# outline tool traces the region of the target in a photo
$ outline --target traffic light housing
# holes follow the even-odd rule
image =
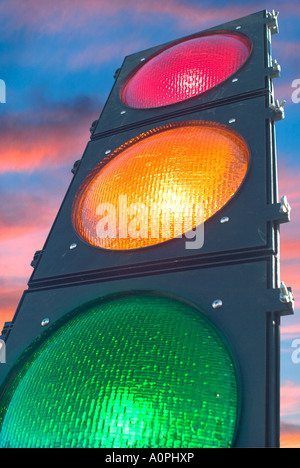
[[[292,291],[279,282],[279,224],[289,221],[290,208],[285,198],[277,200],[277,182],[275,122],[284,117],[283,106],[274,99],[273,80],[279,73],[279,66],[271,59],[270,34],[277,32],[277,13],[263,11],[200,33],[129,56],[116,74],[115,84],[99,119],[91,128],[91,138],[81,160],[73,168],[74,177],[43,249],[37,252],[32,263],[34,270],[12,323],[5,326],[2,337],[6,345],[7,363],[1,366],[0,446],[33,447],[171,448],[230,447],[270,447],[279,445],[279,325],[281,316],[293,313]],[[216,61],[220,49],[221,61]]]

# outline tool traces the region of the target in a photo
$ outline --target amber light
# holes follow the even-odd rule
[[[127,105],[134,108],[151,108],[164,106],[176,103],[198,96],[223,82],[235,73],[245,63],[249,56],[252,48],[251,41],[244,35],[236,33],[215,32],[180,42],[164,49],[159,53],[151,57],[127,79],[121,90],[121,100]]]
[[[140,135],[121,146],[97,166],[89,175],[80,188],[75,198],[72,211],[72,219],[76,231],[85,241],[94,246],[107,249],[126,250],[152,246],[182,235],[187,231],[185,222],[186,217],[191,221],[190,228],[195,228],[199,223],[197,207],[203,206],[201,217],[204,221],[210,218],[230,200],[239,188],[246,174],[249,158],[248,148],[242,137],[234,131],[223,125],[211,122],[199,121],[192,121],[160,127]]]

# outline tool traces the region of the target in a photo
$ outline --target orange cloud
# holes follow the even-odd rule
[[[283,423],[281,425],[280,444],[280,448],[300,448],[300,427],[294,425]]]
[[[288,381],[281,386],[281,417],[284,417],[297,414],[300,415],[300,386],[292,382]]]
[[[296,258],[300,259],[300,239],[291,239],[286,240],[281,241],[281,255],[282,259],[287,260],[292,260]]]

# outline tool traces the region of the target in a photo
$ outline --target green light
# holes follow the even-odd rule
[[[237,421],[237,379],[233,363],[224,341],[204,316],[195,309],[183,303],[163,297],[138,295],[119,298],[88,306],[69,321],[53,332],[33,354],[10,386],[6,400],[0,406],[3,414],[0,436],[0,447],[25,448],[99,448],[140,448],[144,447],[163,448],[232,447]]]

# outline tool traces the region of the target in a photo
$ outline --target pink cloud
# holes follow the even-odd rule
[[[300,167],[289,167],[284,163],[280,162],[278,172],[278,181],[279,191],[280,195],[286,195],[292,207],[294,202],[299,203],[300,197],[299,181],[300,175]],[[283,161],[283,156],[280,157],[281,161]]]
[[[11,321],[13,317],[21,297],[23,291],[26,287],[27,280],[25,278],[9,279],[3,278],[2,281],[0,277],[0,334],[1,332],[5,321]]]
[[[300,274],[299,263],[295,265],[286,265],[283,263],[281,263],[281,271],[280,278],[287,286],[292,288],[295,299],[295,307],[298,308],[300,303]]]
[[[292,81],[288,82],[289,83],[282,81],[279,82],[275,81],[274,84],[274,90],[275,98],[279,100],[280,101],[284,100],[288,102],[292,102],[292,95],[295,90],[296,89],[292,87]]]
[[[284,417],[297,414],[300,415],[300,386],[290,381],[286,381],[281,387],[281,417]]]
[[[300,339],[300,323],[296,323],[292,325],[282,326],[281,329],[281,335],[283,339],[291,339],[299,337]]]
[[[33,271],[30,264],[36,251],[43,248],[49,229],[44,227],[44,229],[28,232],[18,239],[10,238],[4,240],[0,242],[0,269],[1,273],[0,284],[0,329],[2,329],[3,323],[12,319],[19,301],[23,292],[27,287],[27,283]]]

